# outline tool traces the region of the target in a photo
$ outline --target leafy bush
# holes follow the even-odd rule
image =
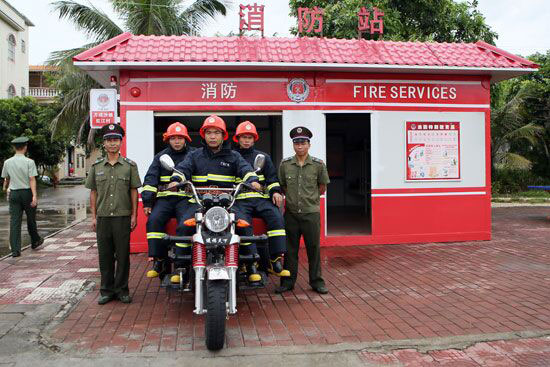
[[[496,169],[493,171],[492,184],[492,191],[493,195],[506,194],[512,194],[522,192],[530,192],[532,196],[544,196],[544,194],[537,194],[538,191],[532,191],[528,190],[528,186],[533,186],[550,185],[550,180],[537,176],[530,171],[509,169]]]

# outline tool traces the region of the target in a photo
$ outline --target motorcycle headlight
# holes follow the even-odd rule
[[[230,222],[230,216],[227,210],[221,207],[212,207],[205,213],[204,220],[206,227],[211,231],[217,233],[224,231],[229,226]]]

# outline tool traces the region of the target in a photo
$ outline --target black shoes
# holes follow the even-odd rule
[[[317,287],[312,287],[312,289],[316,292],[320,294],[326,294],[328,293],[328,289],[324,286],[319,286]]]
[[[288,291],[291,291],[295,288],[292,286],[286,285],[282,285],[276,288],[275,289],[275,293],[280,294],[281,294]]]
[[[12,257],[20,257],[21,255],[20,251],[17,251],[12,253]]]
[[[132,302],[132,300],[131,296],[127,295],[107,296],[101,295],[98,299],[98,303],[99,305],[103,305],[114,300],[115,298],[119,300],[119,301],[123,303],[128,304]]]
[[[128,304],[132,302],[132,300],[131,296],[127,295],[119,295],[117,298],[123,303]]]
[[[103,295],[98,298],[98,303],[99,305],[103,305],[113,300],[115,298],[112,296],[103,296]]]
[[[38,241],[34,243],[31,244],[31,248],[34,249],[38,248],[40,246],[44,243],[44,238],[40,237]]]

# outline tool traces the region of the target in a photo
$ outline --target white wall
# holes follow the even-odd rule
[[[25,22],[21,17],[2,1],[0,1],[0,98],[8,98],[7,89],[10,84],[14,84],[16,91],[16,96],[21,96],[21,87],[24,87],[27,96],[29,92],[29,46],[28,27]],[[15,61],[8,60],[8,38],[9,34],[13,34],[16,40],[15,53]],[[25,52],[23,52],[21,46],[23,40],[25,44]],[[7,18],[16,23],[17,27],[10,23]]]
[[[287,110],[283,112],[282,128],[283,148],[283,158],[295,155],[293,145],[289,135],[290,131],[295,127],[300,126],[306,127],[312,131],[313,135],[311,142],[310,155],[326,161],[326,121],[324,113],[320,111],[305,110],[303,111]]]
[[[472,187],[482,187],[486,185],[485,126],[485,114],[481,112],[419,112],[401,111],[393,112],[380,111],[373,112],[371,121],[372,161],[372,189],[418,188]],[[447,122],[460,122],[460,161],[461,181],[413,182],[406,182],[406,121]]]
[[[126,157],[136,162],[137,164],[141,180],[143,181],[145,175],[151,163],[154,156],[154,116],[153,111],[128,111],[126,115]]]

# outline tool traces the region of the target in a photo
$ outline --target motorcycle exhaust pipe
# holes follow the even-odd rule
[[[193,248],[193,266],[195,273],[195,307],[194,314],[200,315],[206,313],[206,311],[204,308],[204,289],[203,284],[204,280],[204,276],[206,265],[206,246],[201,243],[195,242]]]

